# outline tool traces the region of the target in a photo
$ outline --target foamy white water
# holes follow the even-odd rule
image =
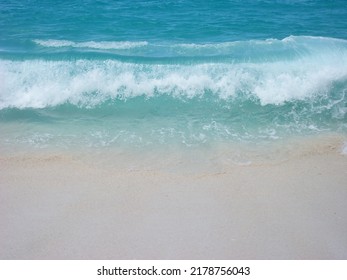
[[[106,49],[104,50],[111,49],[129,49],[141,47],[148,45],[148,42],[144,41],[137,42],[123,41],[100,41],[76,42],[65,40],[56,40],[50,39],[52,40],[34,40],[35,43],[42,46],[47,47],[52,47],[56,48],[63,47],[81,48],[102,49],[100,50]]]

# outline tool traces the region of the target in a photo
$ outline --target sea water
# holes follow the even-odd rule
[[[346,140],[347,126],[347,8],[346,0],[279,0],[267,1],[235,0],[195,1],[191,0],[161,1],[111,1],[107,0],[91,1],[38,1],[0,0],[0,144],[3,150],[34,149],[131,150],[144,151],[174,147],[181,150],[204,149],[208,147],[237,147],[244,144],[250,148],[265,142],[275,144],[292,137],[320,136],[326,134],[339,134]],[[237,148],[238,163],[248,162]]]

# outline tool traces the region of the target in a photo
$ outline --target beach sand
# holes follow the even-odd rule
[[[228,155],[221,152],[207,155],[193,149],[190,154],[166,154],[156,166],[148,155],[137,156],[125,154],[109,155],[106,161],[104,153],[94,154],[89,158],[76,154],[52,151],[4,153],[0,156],[0,259],[347,259],[347,156],[340,153],[343,143],[339,140],[334,144],[302,145],[298,152],[280,160],[235,164],[228,161]],[[205,158],[204,164],[200,161]]]

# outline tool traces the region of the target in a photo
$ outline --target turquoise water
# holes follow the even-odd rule
[[[347,134],[347,6],[345,1],[236,1],[104,1],[0,1],[0,142],[2,146],[23,145],[35,147],[133,147],[179,145],[186,147],[224,143],[250,143],[281,140],[293,135],[318,135],[329,132]]]

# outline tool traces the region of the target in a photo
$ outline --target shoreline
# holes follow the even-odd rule
[[[223,155],[223,148],[217,156],[203,154],[196,150],[189,154],[171,155],[144,169],[144,164],[154,158],[129,157],[126,153],[116,159],[111,154],[107,160],[93,153],[89,158],[77,157],[70,154],[47,152],[8,154],[0,157],[0,210],[2,214],[0,221],[0,259],[347,259],[347,213],[345,203],[347,199],[347,155],[341,155],[343,140],[321,142],[318,138],[317,143],[303,144],[296,155],[281,161],[270,160],[262,164],[254,163],[243,165],[226,162],[227,154]],[[128,157],[129,163],[123,162]],[[200,166],[193,166],[200,162]]]

